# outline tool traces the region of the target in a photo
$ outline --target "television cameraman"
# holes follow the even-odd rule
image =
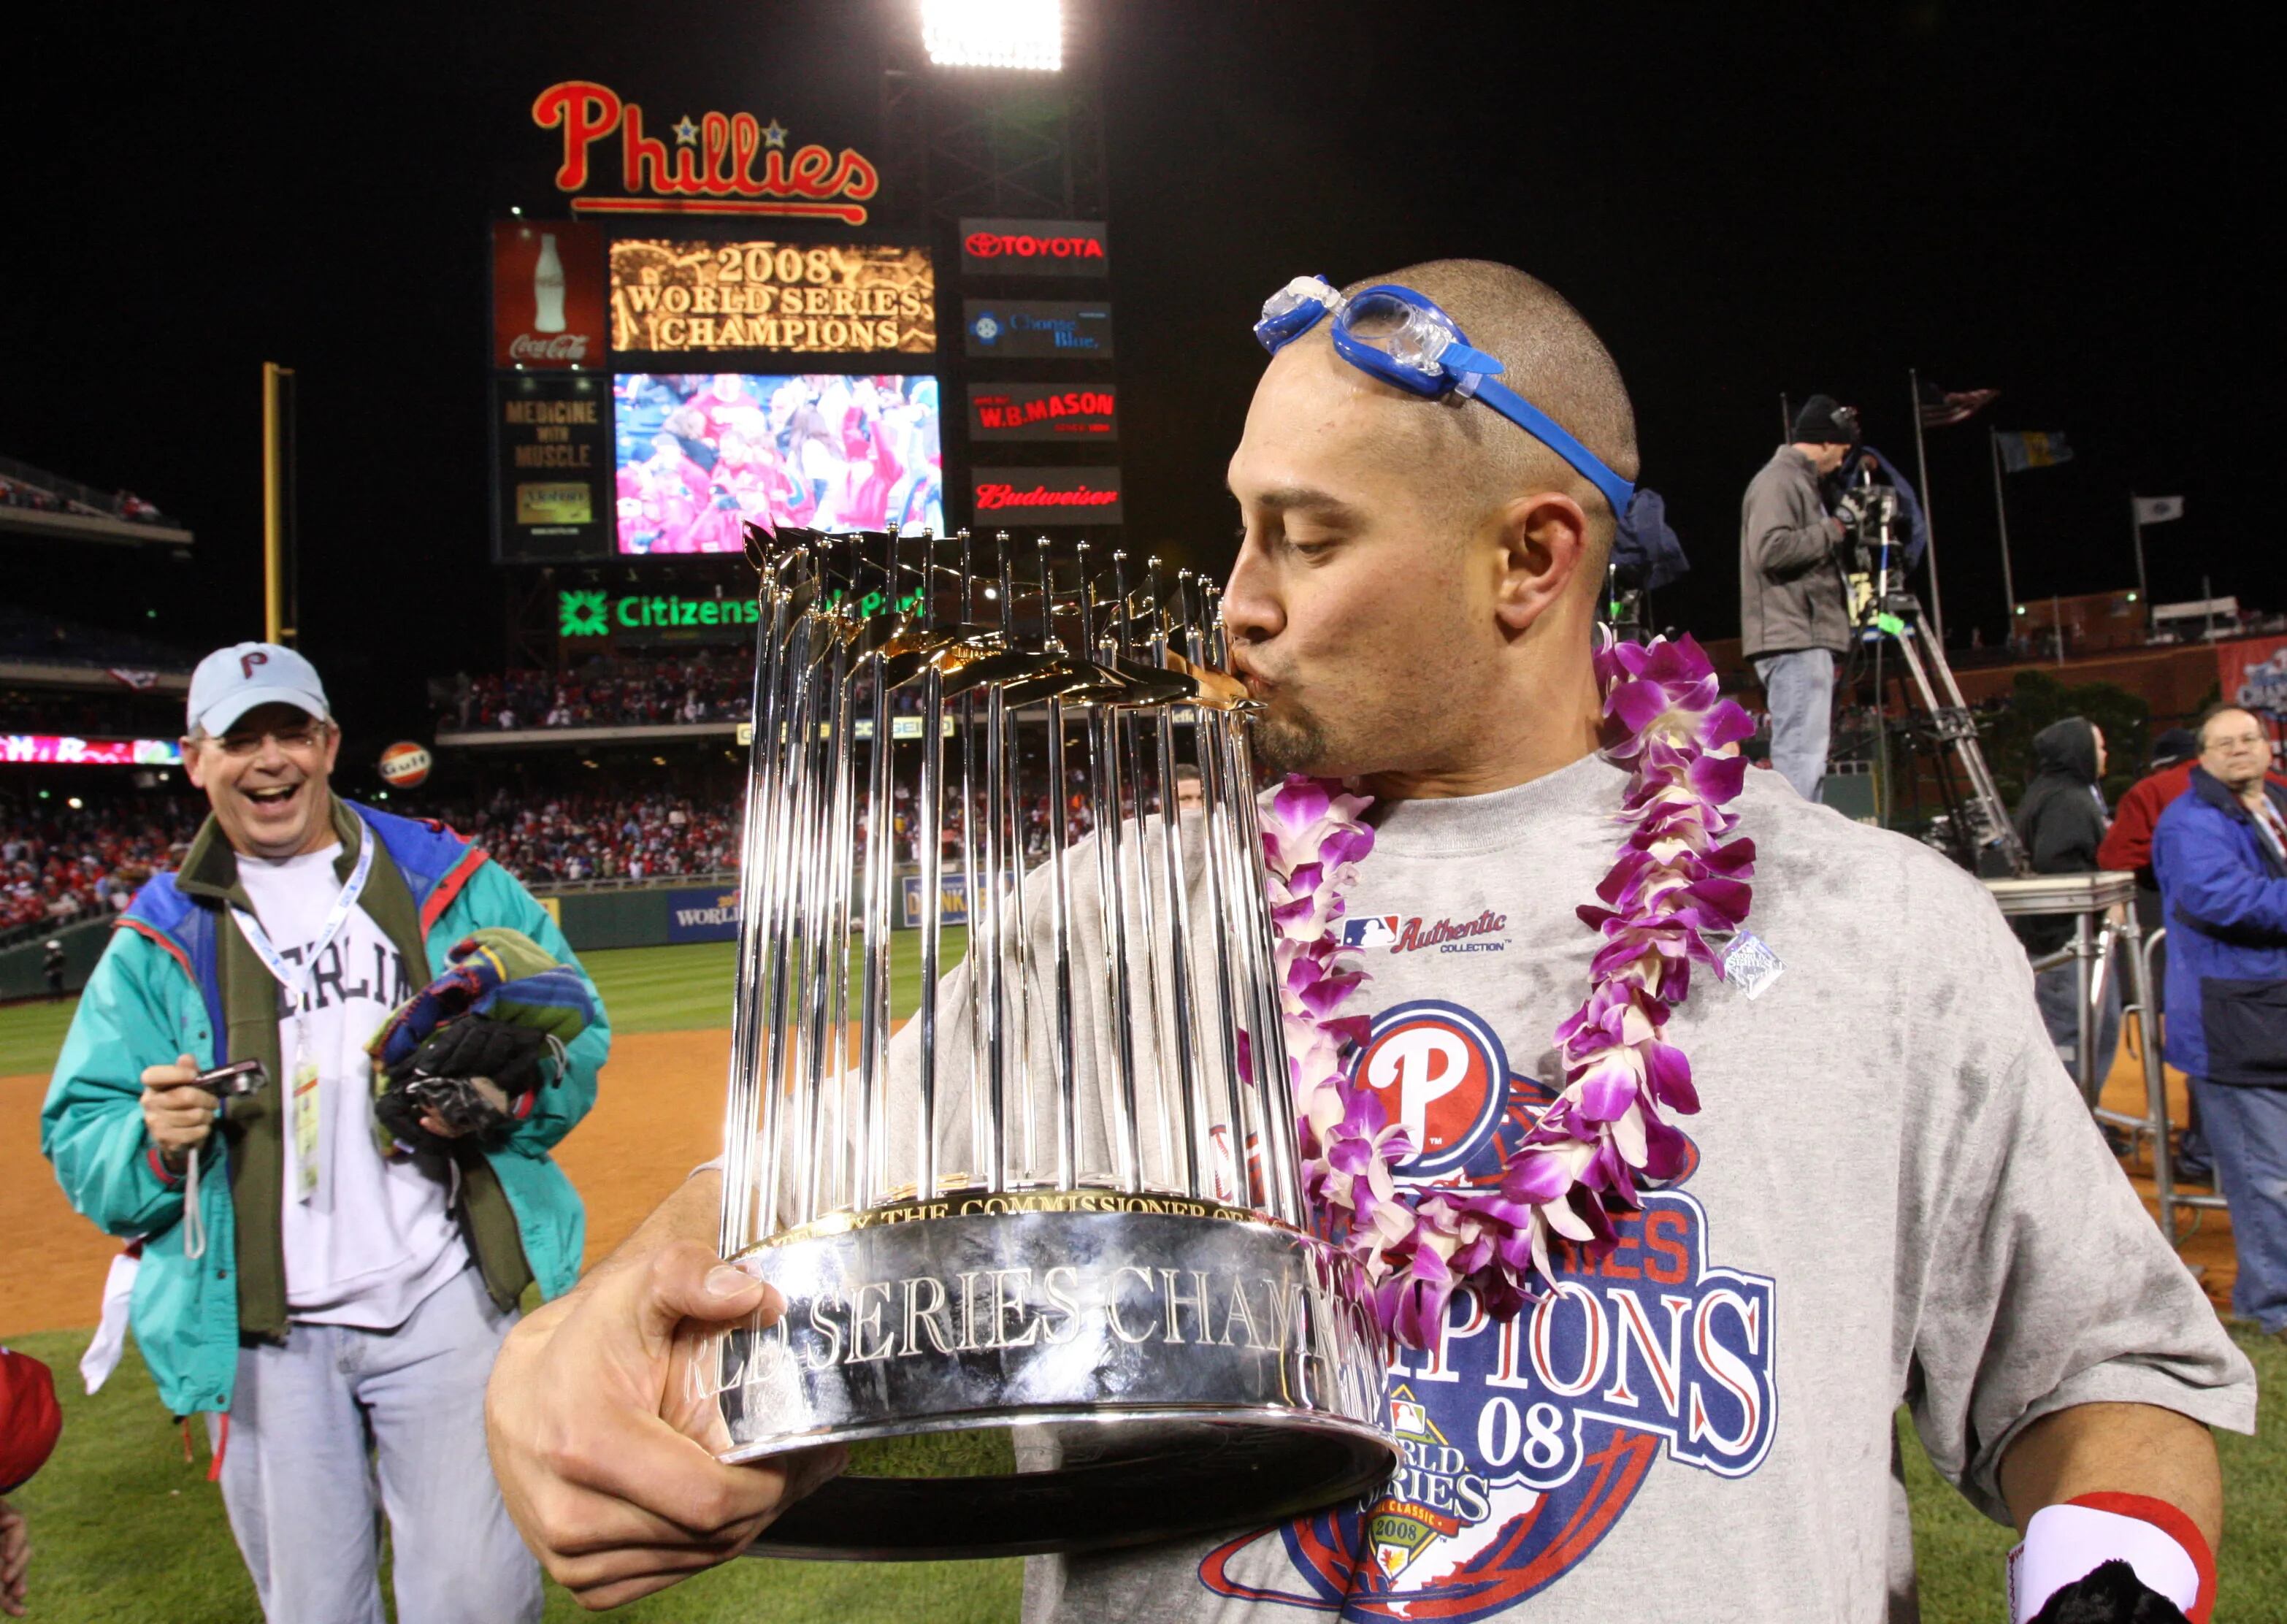
[[[1848,651],[1850,622],[1845,578],[1836,552],[1858,515],[1848,494],[1830,513],[1821,491],[1821,480],[1838,471],[1861,436],[1858,414],[1824,394],[1814,394],[1795,416],[1789,438],[1748,486],[1743,503],[1740,563],[1742,649],[1764,685],[1772,727],[1771,764],[1807,800],[1818,801],[1826,764],[1836,661]]]

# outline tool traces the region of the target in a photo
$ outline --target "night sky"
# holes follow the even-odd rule
[[[1737,499],[1778,437],[1778,396],[1824,390],[1861,406],[1873,442],[1910,465],[1909,366],[1951,389],[2000,388],[1986,416],[1929,438],[1947,622],[1996,635],[2004,617],[1985,428],[2064,430],[2077,460],[2008,480],[2020,597],[2133,585],[2128,493],[2185,495],[2187,519],[2148,533],[2156,598],[2196,597],[2201,577],[2266,607],[2287,604],[2268,467],[2275,255],[2253,248],[2276,187],[2260,169],[2275,88],[2255,78],[2276,51],[2197,10],[2013,5],[1310,7],[1065,0],[1074,31],[1103,67],[1129,541],[1221,568],[1235,527],[1221,477],[1262,359],[1247,329],[1264,295],[1302,271],[1342,281],[1436,255],[1504,258],[1563,289],[1604,335],[1635,397],[1648,483],[1663,491],[1696,572],[1655,603],[1655,620],[1716,638],[1736,634]],[[0,250],[0,452],[101,487],[129,487],[198,532],[197,562],[4,539],[12,598],[202,648],[259,632],[258,363],[293,364],[301,376],[305,646],[376,721],[418,723],[422,675],[499,663],[503,598],[488,553],[485,222],[511,202],[553,213],[554,136],[529,123],[532,97],[559,78],[601,78],[665,119],[709,107],[779,116],[804,139],[875,151],[880,38],[915,26],[910,4],[715,3],[621,6],[510,4],[341,12],[79,7],[16,27],[1,115],[16,202]]]

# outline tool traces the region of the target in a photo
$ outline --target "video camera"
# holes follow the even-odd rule
[[[1843,526],[1844,569],[1849,580],[1853,623],[1862,628],[1875,624],[1879,615],[1901,614],[1913,606],[1903,582],[1910,522],[1898,490],[1877,477],[1879,465],[1873,456],[1854,451],[1833,511]]]
[[[1896,488],[1876,479],[1877,463],[1870,455],[1854,454],[1855,468],[1846,478],[1835,511],[1845,528],[1845,544],[1851,549],[1852,568],[1872,572],[1880,565],[1877,554],[1887,549],[1902,552],[1907,542],[1905,512]]]

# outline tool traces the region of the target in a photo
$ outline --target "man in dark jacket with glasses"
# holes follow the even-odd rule
[[[2165,1058],[2188,1074],[2231,1216],[2238,1269],[2232,1298],[2235,1312],[2287,1340],[2287,791],[2266,780],[2274,755],[2266,725],[2248,710],[2226,706],[2211,713],[2200,728],[2201,756],[2187,792],[2166,809],[2155,828],[2153,855],[2169,926]]]

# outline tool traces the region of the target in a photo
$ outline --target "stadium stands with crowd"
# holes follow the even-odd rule
[[[150,874],[175,867],[204,812],[203,805],[185,796],[133,796],[75,808],[68,800],[0,796],[0,940],[27,936],[39,931],[123,910]]]
[[[564,671],[518,670],[475,677],[456,685],[457,724],[462,730],[478,730],[685,725],[747,720],[751,706],[752,662],[745,654],[701,653],[639,660],[599,655]]]
[[[402,796],[394,808],[447,824],[471,840],[527,884],[544,887],[724,875],[739,867],[739,808],[735,795],[690,795],[670,786],[626,792],[499,788],[470,801]],[[73,804],[74,799],[0,795],[0,942],[20,940],[47,929],[120,912],[149,875],[176,867],[206,813],[202,797],[186,793],[138,793]],[[1025,846],[1028,863],[1048,856],[1053,799],[1042,786],[1026,798]],[[912,786],[900,783],[894,791],[894,861],[902,866],[918,860],[919,824],[911,814]],[[1085,796],[1068,786],[1063,811],[1067,841],[1078,841],[1093,825]],[[956,810],[943,834],[943,860],[961,860],[963,832]],[[861,854],[869,834],[861,813],[857,834]]]

